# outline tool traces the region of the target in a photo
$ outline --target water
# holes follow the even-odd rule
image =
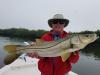
[[[73,69],[72,70],[80,75],[100,75],[100,60],[94,60],[96,59],[91,56],[87,56],[83,54],[80,53],[80,58],[77,64],[73,65]]]
[[[80,75],[100,75],[100,50],[99,52],[100,46],[98,46],[98,51],[97,48],[95,48],[93,49],[97,49],[96,50],[92,50],[93,48],[92,49],[87,49],[88,51],[91,50],[93,51],[91,52],[92,51],[88,52],[83,52],[85,53],[81,52],[80,53],[80,58],[78,62],[79,63],[73,64],[72,63],[73,68],[72,66],[72,71],[73,71],[79,74]],[[0,68],[1,68],[5,65],[3,61],[5,57],[7,54],[3,49],[3,46],[7,44],[12,44],[10,43],[14,44],[15,43],[20,44],[24,44],[22,43],[26,40],[14,39],[12,39],[8,38],[0,37]]]
[[[7,41],[7,44],[9,42],[9,38],[6,38],[0,37],[0,68],[4,66],[5,65],[3,61],[5,56],[6,56],[7,53],[3,51],[3,47]]]

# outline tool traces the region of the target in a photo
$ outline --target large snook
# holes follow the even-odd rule
[[[72,52],[82,49],[88,45],[89,44],[93,42],[98,38],[96,34],[75,34],[71,35],[68,35],[70,36],[63,38],[65,39],[61,39],[57,41],[54,41],[48,42],[40,40],[38,42],[37,41],[35,45],[31,46],[19,46],[13,47],[15,50],[11,52],[15,52],[14,51],[18,54],[28,53],[37,52],[39,56],[44,57],[54,57],[63,55],[63,54]],[[9,45],[4,47],[7,52],[7,49],[10,53],[9,48],[10,45]],[[11,48],[10,46],[10,50],[13,50]]]

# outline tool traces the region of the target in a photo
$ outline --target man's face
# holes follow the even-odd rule
[[[63,31],[65,22],[61,20],[62,21],[56,20],[54,22],[53,20],[52,27],[53,31],[58,32],[62,32]]]

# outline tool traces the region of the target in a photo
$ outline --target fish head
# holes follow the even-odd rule
[[[80,34],[79,37],[81,42],[82,40],[82,42],[87,44],[93,42],[97,39],[98,39],[98,38],[97,34],[93,33],[94,34]]]

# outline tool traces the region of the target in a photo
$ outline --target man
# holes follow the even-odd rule
[[[71,63],[76,63],[78,61],[79,57],[79,56],[78,52],[73,52],[75,53],[69,53],[71,54],[67,53],[68,54],[64,55],[66,58],[66,60],[64,61],[62,61],[61,56],[55,57],[48,57],[40,58],[39,62],[38,63],[38,68],[40,71],[42,75],[67,75],[67,74],[71,69]],[[51,41],[55,40],[56,41],[63,38],[68,36],[70,34],[65,31],[64,30],[65,27],[69,24],[69,20],[64,18],[62,14],[57,14],[53,16],[53,18],[48,20],[48,23],[51,28],[51,30],[47,33],[42,36],[41,39],[45,41]],[[35,54],[31,55],[33,54],[29,55],[32,57],[33,56],[34,57],[35,56],[39,56],[37,54],[33,55]]]

